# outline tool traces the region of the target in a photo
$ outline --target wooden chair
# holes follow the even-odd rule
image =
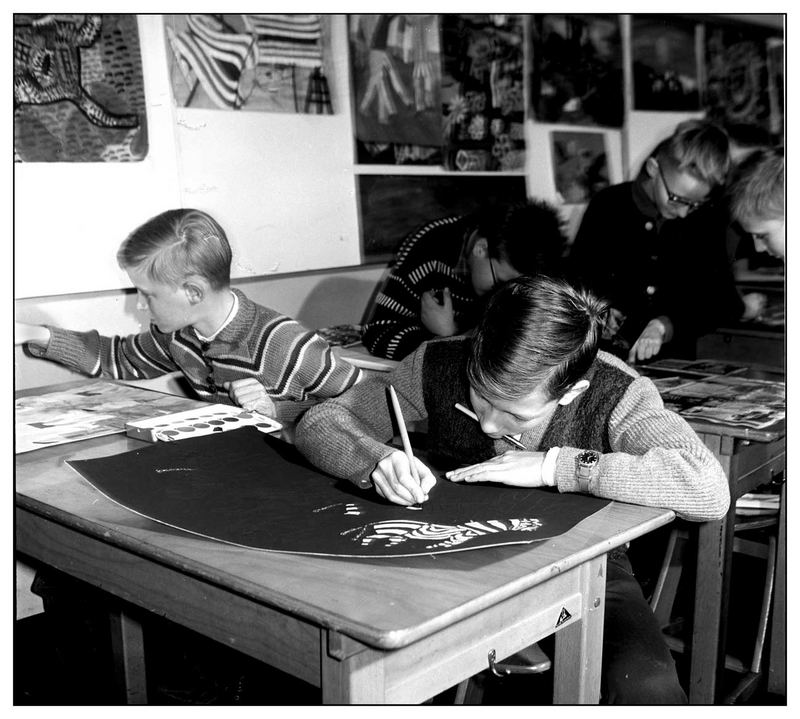
[[[759,558],[766,561],[766,568],[753,651],[747,662],[729,654],[725,655],[725,668],[742,675],[735,688],[723,698],[723,704],[734,704],[747,699],[757,687],[762,677],[762,660],[771,611],[776,572],[778,508],[772,501],[761,500],[763,508],[759,510],[749,510],[747,501],[737,502],[736,521],[734,527],[733,553]],[[685,652],[685,642],[680,636],[680,621],[673,621],[673,608],[683,568],[683,559],[689,536],[688,530],[676,527],[671,532],[660,573],[650,603],[653,611],[665,635],[668,644],[673,651]],[[769,495],[745,495],[741,500],[746,500]],[[755,530],[768,530],[754,535]]]

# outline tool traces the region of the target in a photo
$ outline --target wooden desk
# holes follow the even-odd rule
[[[550,634],[556,633],[554,702],[589,703],[599,699],[606,552],[672,520],[674,512],[614,502],[558,538],[541,543],[404,559],[348,560],[255,551],[211,541],[155,524],[107,500],[64,462],[70,458],[88,458],[133,450],[143,443],[118,434],[16,456],[16,548],[19,553],[92,584],[117,599],[111,634],[119,657],[119,678],[128,703],[146,702],[145,663],[140,608],[155,613],[320,687],[324,703],[420,703],[486,668],[488,653],[494,649],[499,660]]]
[[[722,520],[697,525],[697,557],[691,650],[689,701],[693,704],[713,704],[716,700],[720,677],[724,664],[733,549],[733,537],[737,498],[770,481],[785,469],[786,457],[785,420],[763,429],[750,429],[688,418],[689,423],[720,462],[729,481],[731,500],[730,510]],[[755,379],[782,380],[782,374],[772,368],[748,369],[747,375]],[[775,590],[775,603],[779,611],[785,612],[784,598],[777,595],[785,586],[778,581]],[[780,678],[771,674],[772,687],[781,686]],[[781,538],[781,557],[785,551],[785,533]],[[773,624],[780,631],[780,617]],[[781,645],[779,641],[773,651],[778,652]],[[698,360],[698,362],[713,362],[718,360]],[[724,359],[730,365],[736,364]]]
[[[731,505],[726,517],[719,521],[702,523],[698,528],[696,584],[694,605],[689,696],[690,703],[705,704],[715,703],[720,676],[724,664],[733,549],[733,537],[737,498],[770,481],[784,470],[786,461],[785,421],[762,439],[755,438],[752,430],[742,430],[737,433],[750,432],[748,440],[737,435],[736,429],[708,423],[692,423],[702,440],[717,456],[729,480],[731,495]],[[781,603],[778,594],[781,588],[776,586],[775,600],[778,607]]]

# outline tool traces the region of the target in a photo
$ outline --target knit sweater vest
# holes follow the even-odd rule
[[[428,450],[431,455],[446,461],[467,464],[479,463],[495,456],[494,442],[481,431],[479,424],[454,408],[456,402],[469,406],[469,386],[466,371],[470,342],[468,338],[429,343],[426,347],[423,370],[423,385],[424,399],[428,415]],[[584,376],[590,383],[590,387],[570,404],[558,406],[538,446],[529,449],[539,451],[546,451],[554,446],[567,446],[604,452],[611,451],[608,434],[610,416],[634,378],[623,371],[597,358]]]

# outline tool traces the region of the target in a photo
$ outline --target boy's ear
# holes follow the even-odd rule
[[[205,282],[200,278],[192,277],[184,282],[182,286],[188,300],[190,304],[195,305],[203,301],[207,294],[207,287]]]
[[[472,253],[476,256],[481,258],[488,256],[488,240],[484,237],[478,236],[475,240],[472,250]]]
[[[560,399],[558,403],[560,405],[568,405],[581,394],[589,388],[590,382],[585,378],[574,383],[564,394]]]
[[[658,172],[658,162],[656,158],[650,155],[645,162],[645,170],[650,178],[654,178]]]

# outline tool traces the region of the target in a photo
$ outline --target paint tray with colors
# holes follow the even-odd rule
[[[282,425],[272,418],[234,406],[219,404],[210,404],[200,408],[127,423],[126,430],[128,436],[147,441],[173,441],[228,431],[251,425],[260,431],[268,433],[280,430]]]

